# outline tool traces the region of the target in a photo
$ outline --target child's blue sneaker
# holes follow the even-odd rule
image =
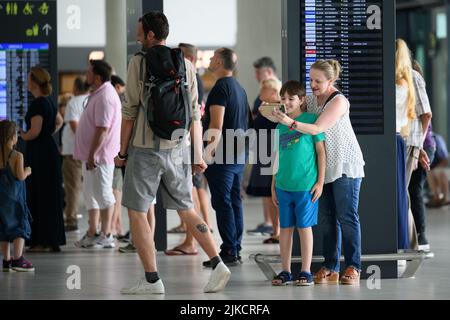
[[[283,271],[276,276],[274,278],[272,281],[272,285],[275,286],[285,286],[290,284],[293,282],[293,278],[291,273],[286,271]]]
[[[314,285],[313,276],[313,274],[309,272],[301,272],[299,275],[298,279],[295,284],[297,285],[295,286],[310,286]]]

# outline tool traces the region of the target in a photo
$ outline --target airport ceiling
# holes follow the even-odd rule
[[[448,3],[448,1],[444,0],[396,0],[397,11],[398,10],[405,10],[418,8],[423,7],[425,7],[442,6]]]

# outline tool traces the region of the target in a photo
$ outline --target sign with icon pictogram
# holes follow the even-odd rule
[[[15,121],[23,128],[24,118],[32,99],[27,86],[27,76],[30,68],[38,65],[49,71],[51,75],[54,92],[52,99],[56,104],[57,86],[57,34],[56,30],[57,14],[56,0],[46,1],[0,1],[0,29],[9,31],[0,33],[0,120],[7,119]]]

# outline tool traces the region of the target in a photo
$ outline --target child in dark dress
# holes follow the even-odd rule
[[[27,272],[34,271],[33,265],[22,256],[25,240],[29,239],[31,233],[30,222],[30,214],[26,202],[26,189],[24,181],[31,173],[31,167],[24,168],[24,158],[22,154],[14,150],[17,140],[16,126],[14,122],[8,121],[1,121],[0,124],[0,241],[3,258],[3,271],[8,272],[12,270],[16,271]],[[14,243],[14,250],[13,259],[11,259],[10,250],[10,243]]]

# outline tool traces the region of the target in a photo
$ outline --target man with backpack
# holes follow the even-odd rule
[[[153,11],[144,15],[138,22],[138,40],[142,43],[144,52],[137,55],[130,61],[123,114],[120,151],[116,159],[116,165],[121,166],[127,163],[122,204],[128,209],[133,240],[145,270],[145,278],[132,287],[121,290],[122,294],[164,294],[165,290],[157,270],[153,235],[146,214],[157,193],[158,188],[161,187],[163,202],[166,208],[177,210],[183,220],[212,262],[213,270],[204,292],[217,292],[224,289],[230,277],[230,271],[221,260],[208,226],[195,212],[192,197],[192,174],[190,158],[189,133],[194,147],[193,172],[204,172],[207,167],[202,157],[202,131],[200,119],[200,111],[197,101],[197,86],[194,66],[184,58],[180,49],[170,49],[165,46],[169,31],[169,26],[166,16],[160,12]]]

